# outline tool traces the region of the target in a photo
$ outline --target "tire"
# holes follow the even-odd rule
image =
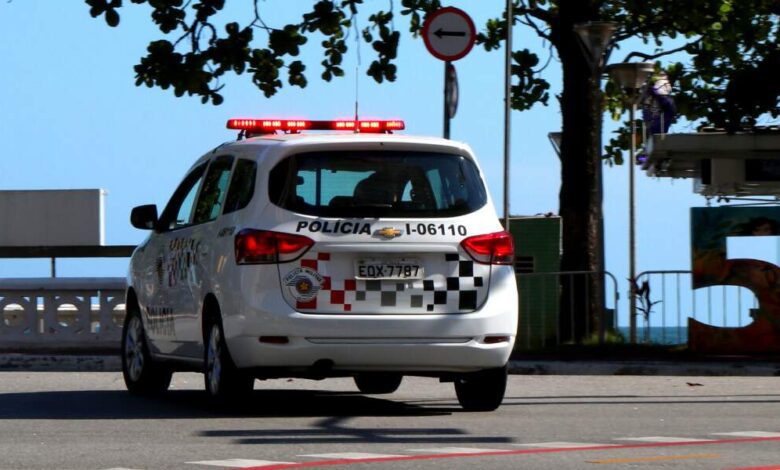
[[[165,392],[169,387],[172,376],[172,371],[154,360],[149,353],[149,348],[141,316],[137,308],[130,308],[127,313],[124,324],[121,345],[122,373],[127,390],[134,395],[153,395]]]
[[[464,375],[456,379],[454,384],[457,397],[460,404],[465,411],[494,411],[500,406],[503,400],[505,393],[507,381],[507,369],[505,365],[503,368],[490,369]]]
[[[252,393],[254,381],[254,377],[243,373],[236,368],[227,348],[221,323],[217,319],[212,319],[207,326],[206,331],[204,354],[204,379],[205,389],[210,398],[216,401],[223,401],[239,398],[244,398]]]
[[[356,375],[354,378],[355,383],[360,392],[367,394],[389,394],[395,392],[399,387],[403,378],[402,374],[388,373],[362,373]]]

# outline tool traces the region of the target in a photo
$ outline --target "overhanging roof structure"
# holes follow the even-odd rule
[[[680,134],[658,134],[652,136],[647,145],[647,159],[642,163],[642,167],[650,177],[691,178],[695,181],[695,191],[705,195],[721,196],[768,195],[780,195],[780,127],[768,127],[749,132],[730,134],[723,132],[707,132]]]

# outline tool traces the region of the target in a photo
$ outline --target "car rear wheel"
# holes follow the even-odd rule
[[[455,389],[458,400],[463,409],[467,411],[492,411],[498,408],[502,403],[505,393],[507,381],[507,368],[506,366],[499,368],[485,370],[461,376],[455,380]]]
[[[206,330],[206,345],[204,357],[204,374],[205,388],[208,394],[212,399],[221,400],[232,398],[244,397],[250,394],[253,389],[254,377],[246,374],[237,369],[231,358],[225,342],[224,334],[220,322],[213,319]]]
[[[122,369],[124,381],[129,392],[135,395],[151,395],[161,393],[167,390],[170,384],[173,372],[152,359],[150,354],[145,332],[139,311],[132,307],[127,313],[124,324],[121,346],[122,356]]]
[[[387,394],[395,392],[399,387],[403,378],[402,374],[388,373],[363,373],[355,375],[354,380],[360,392],[367,394]]]

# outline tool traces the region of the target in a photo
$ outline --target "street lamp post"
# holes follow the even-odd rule
[[[607,70],[610,76],[626,93],[629,106],[629,118],[631,125],[630,151],[628,164],[629,180],[628,196],[629,214],[629,326],[630,343],[635,343],[637,338],[636,301],[635,289],[636,283],[636,271],[635,260],[636,256],[635,229],[635,199],[634,170],[636,154],[636,122],[635,117],[637,105],[641,97],[641,90],[654,70],[654,64],[647,62],[638,63],[619,63],[608,66]]]
[[[511,71],[512,55],[512,32],[514,20],[513,4],[513,0],[507,0],[506,5],[506,16],[507,22],[506,29],[504,85],[504,140],[503,205],[504,228],[508,233],[510,230],[509,220],[510,202],[510,150],[511,128],[511,81],[512,75]]]

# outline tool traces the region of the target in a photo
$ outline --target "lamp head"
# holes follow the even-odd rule
[[[554,149],[557,155],[560,157],[560,150],[562,139],[562,132],[548,132],[548,138]]]
[[[626,62],[608,65],[606,69],[610,77],[622,88],[628,92],[634,92],[642,88],[654,71],[655,65],[650,62]]]
[[[576,24],[573,29],[576,32],[590,57],[589,56],[588,60],[600,68],[603,64],[604,54],[617,27],[617,23],[600,21],[593,21],[584,23]]]

